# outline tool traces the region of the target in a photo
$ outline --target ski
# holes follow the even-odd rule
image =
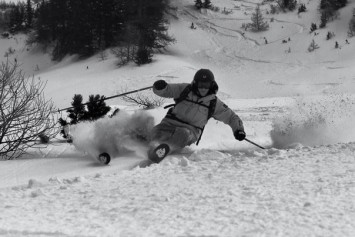
[[[102,153],[98,156],[98,160],[101,164],[108,165],[110,163],[111,159],[110,155],[107,153]]]

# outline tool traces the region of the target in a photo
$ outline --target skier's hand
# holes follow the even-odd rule
[[[167,84],[164,80],[160,80],[156,81],[153,85],[153,87],[157,90],[161,90],[166,88]]]
[[[246,135],[246,133],[242,130],[236,130],[234,133],[235,138],[239,141],[241,141],[245,139]]]

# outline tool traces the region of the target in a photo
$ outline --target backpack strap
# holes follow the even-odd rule
[[[164,109],[172,107],[176,105],[184,100],[188,97],[188,95],[192,89],[192,87],[190,84],[186,86],[180,94],[181,95],[177,98],[173,100],[176,102],[174,104],[170,104],[165,106]]]
[[[217,97],[216,97],[210,101],[209,107],[208,110],[209,108],[208,115],[208,120],[212,117],[215,111],[217,101]]]
[[[213,115],[215,111],[217,99],[217,97],[212,100],[210,102],[208,109],[209,109],[208,111],[208,115],[207,120],[209,120]],[[201,139],[205,126],[203,126],[202,130],[201,128],[201,133],[196,143],[196,145],[198,145]]]

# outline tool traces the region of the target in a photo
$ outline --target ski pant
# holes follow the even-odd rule
[[[170,146],[172,150],[181,149],[192,144],[197,141],[197,139],[194,133],[188,128],[181,126],[177,126],[174,124],[169,123],[169,122],[164,120],[159,124],[154,127],[151,134],[151,142],[154,143],[166,143]]]

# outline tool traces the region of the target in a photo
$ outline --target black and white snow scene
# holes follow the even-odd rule
[[[132,60],[122,63],[127,58],[117,57],[124,49],[117,47],[97,48],[84,58],[77,55],[83,51],[60,55],[61,48],[53,42],[45,47],[37,42],[31,44],[40,14],[34,16],[32,30],[23,30],[28,22],[24,20],[21,30],[8,30],[1,24],[0,55],[3,66],[17,64],[22,73],[33,79],[32,83],[43,82],[43,97],[52,101],[56,110],[71,107],[74,95],[81,94],[84,102],[92,95],[114,96],[122,93],[152,86],[155,81],[164,80],[169,83],[190,83],[197,69],[207,68],[212,71],[219,86],[218,97],[243,120],[247,138],[265,150],[245,140],[237,142],[230,127],[213,119],[209,120],[198,146],[194,144],[177,153],[169,155],[160,163],[144,168],[136,166],[147,157],[147,138],[152,127],[160,122],[167,112],[164,106],[174,102],[169,99],[162,101],[149,89],[121,97],[104,100],[110,110],[103,118],[78,122],[65,128],[72,142],[68,142],[59,131],[62,127],[57,124],[58,133],[48,141],[44,138],[34,146],[22,148],[24,153],[11,160],[3,153],[0,162],[0,236],[122,236],[170,236],[296,236],[355,236],[355,72],[355,1],[300,0],[296,1],[270,0],[214,0],[208,1],[172,0],[164,12],[165,26],[170,37],[174,39],[163,49],[153,49],[150,62],[138,64]],[[5,141],[8,110],[4,106],[12,87],[4,85],[7,73],[1,69],[0,148],[2,152],[10,147]],[[102,165],[95,159],[102,150],[112,154],[110,165]],[[23,10],[30,4],[34,11],[49,1],[24,1]],[[132,100],[148,98],[156,105],[146,109]],[[52,114],[69,122],[67,111],[63,110]],[[6,8],[1,8],[1,20],[6,21]],[[329,2],[337,3],[330,12],[326,6]],[[130,1],[142,6],[145,1]],[[126,1],[115,0],[110,2],[121,4]],[[69,45],[79,43],[71,41]]]

